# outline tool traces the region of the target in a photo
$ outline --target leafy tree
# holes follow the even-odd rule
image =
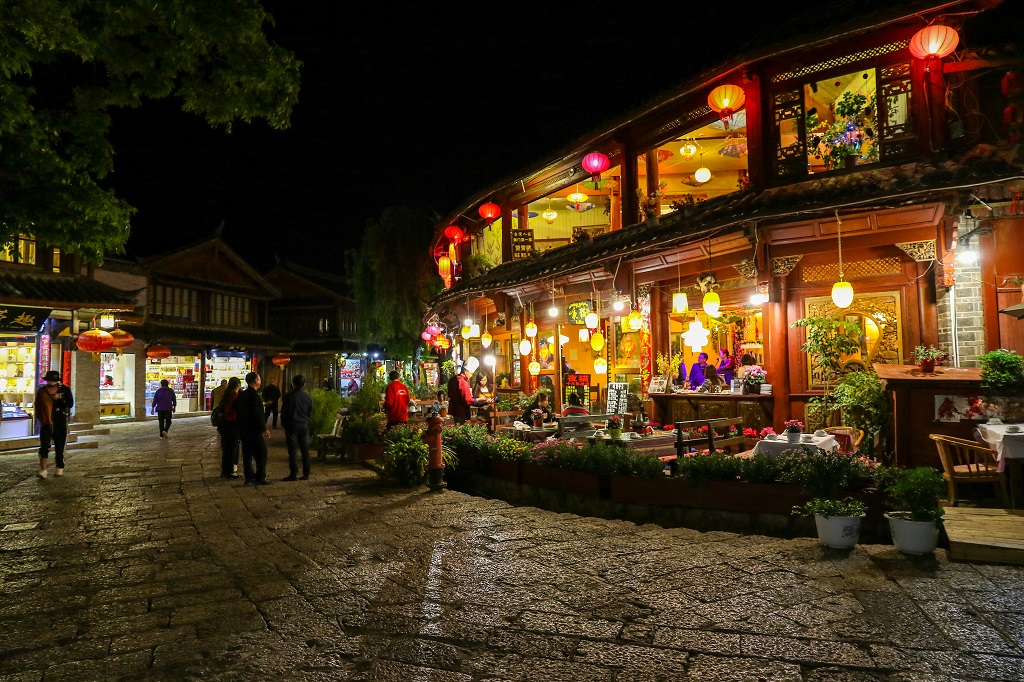
[[[176,98],[184,111],[200,115],[211,125],[230,131],[232,123],[260,118],[276,129],[286,128],[298,97],[300,64],[292,53],[266,40],[262,26],[272,20],[257,0],[8,0],[0,3],[0,243],[11,243],[19,233],[33,233],[40,242],[81,254],[89,262],[100,261],[104,253],[122,250],[134,209],[101,183],[114,169],[112,147],[108,138],[113,108],[137,108],[149,99]]]
[[[822,373],[824,388],[821,400],[814,399],[808,403],[808,417],[823,409],[826,421],[833,410],[829,403],[829,391],[830,383],[841,377],[843,370],[843,356],[851,355],[859,349],[858,335],[860,330],[855,323],[830,317],[808,317],[796,321],[790,326],[804,328],[806,333],[805,342],[798,348],[815,360]]]
[[[404,207],[386,208],[379,220],[368,223],[359,252],[355,255],[352,270],[353,287],[355,292],[360,339],[363,343],[374,342],[387,346],[389,354],[394,357],[410,356],[418,343],[422,327],[422,317],[432,296],[439,290],[440,281],[428,257],[433,231],[433,222],[425,211]]]

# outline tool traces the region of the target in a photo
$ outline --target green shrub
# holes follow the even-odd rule
[[[685,478],[695,484],[700,484],[710,481],[735,481],[740,474],[743,460],[726,453],[715,451],[710,452],[705,451],[698,453],[691,453],[677,459],[674,463],[674,475]]]
[[[391,431],[400,431],[396,434],[389,432],[389,439],[378,462],[381,468],[378,473],[383,477],[404,486],[422,485],[426,482],[429,459],[429,446],[411,429],[400,427]],[[452,467],[457,461],[449,452],[442,450],[442,458],[446,467]]]
[[[341,436],[344,442],[355,444],[371,444],[383,442],[386,428],[386,418],[381,412],[376,414],[364,415],[352,414],[346,419]]]
[[[510,461],[526,460],[530,454],[530,445],[526,443],[509,438],[498,436],[491,436],[483,445],[481,454]]]
[[[857,517],[864,515],[868,509],[864,503],[851,497],[841,500],[816,498],[803,505],[792,507],[792,515],[809,516],[820,515],[826,517],[846,516]]]
[[[741,480],[754,483],[775,483],[781,475],[783,461],[771,455],[763,454],[759,454],[741,460],[739,476]]]
[[[386,382],[372,374],[366,374],[363,383],[351,399],[350,414],[364,416],[380,412],[380,396],[386,391]]]
[[[907,512],[909,520],[918,521],[940,521],[945,512],[939,505],[939,499],[946,491],[945,479],[938,471],[929,467],[919,467],[911,469],[901,469],[893,467],[879,470],[876,474],[876,484],[887,496],[894,511]]]
[[[872,472],[866,460],[818,448],[813,454],[802,450],[793,450],[785,452],[782,458],[780,480],[798,485],[807,493],[817,498],[835,498],[840,491],[858,490],[867,486],[872,480]]]
[[[981,376],[982,380],[981,388],[991,395],[1001,394],[1018,395],[1024,393],[1024,358],[1013,350],[997,349],[984,354],[979,358],[982,369]]]
[[[342,406],[342,398],[340,394],[334,391],[330,391],[320,388],[313,388],[309,390],[312,401],[312,408],[309,423],[309,433],[313,436],[332,432],[338,413]]]
[[[442,444],[460,455],[467,454],[482,454],[488,442],[490,435],[486,426],[467,423],[444,428],[442,432]]]

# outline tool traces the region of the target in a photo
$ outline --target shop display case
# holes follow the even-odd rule
[[[198,358],[191,356],[172,356],[162,359],[150,359],[146,372],[146,386],[145,397],[147,410],[151,409],[152,399],[162,380],[167,380],[177,396],[177,402],[176,413],[192,412],[197,410],[198,396]]]
[[[0,439],[27,437],[32,436],[32,415],[30,411],[15,403],[9,403],[5,400],[2,405],[2,420],[0,420]]]
[[[130,401],[127,393],[124,389],[112,387],[100,387],[100,417],[113,416],[131,416],[132,412]]]

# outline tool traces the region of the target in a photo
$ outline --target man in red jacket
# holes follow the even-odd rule
[[[400,373],[394,370],[389,373],[390,383],[387,388],[385,396],[384,407],[387,417],[387,428],[407,424],[410,404],[415,402],[411,398],[408,388],[400,381]]]
[[[470,357],[463,365],[459,374],[451,378],[448,383],[449,413],[457,424],[466,422],[471,416],[470,407],[474,404],[474,400],[468,378],[479,366],[479,361],[474,357]]]

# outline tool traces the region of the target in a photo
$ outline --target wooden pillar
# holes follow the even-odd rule
[[[981,290],[985,337],[985,351],[1000,348],[1000,336],[995,259],[995,245],[992,230],[985,230],[975,235],[978,241]]]
[[[639,202],[636,192],[638,184],[637,154],[635,144],[627,143],[623,147],[621,194],[621,205],[622,227],[638,224]]]
[[[659,191],[660,176],[659,171],[657,148],[648,149],[645,155],[646,177],[646,195],[649,196]],[[660,215],[660,206],[657,213]]]
[[[652,340],[652,351],[655,358],[659,352],[668,356],[670,348],[670,338],[668,318],[668,313],[671,308],[670,302],[666,306],[662,293],[655,286],[651,293],[651,311],[650,315]]]
[[[504,263],[513,260],[512,241],[512,232],[511,234],[512,224],[511,215],[512,207],[508,204],[501,204],[501,262]]]
[[[927,262],[916,262],[917,278],[916,282],[918,297],[920,337],[921,344],[927,346],[931,345],[938,346],[937,312],[936,307],[937,300],[935,273],[930,272],[931,264]]]
[[[912,77],[915,83],[921,83],[920,89],[916,90],[913,105],[919,136],[920,147],[926,154],[933,156],[945,152],[947,133],[945,115],[945,82],[941,60],[935,59],[924,60],[912,58],[911,63]]]
[[[771,292],[768,305],[770,329],[770,351],[768,380],[772,385],[774,408],[774,427],[780,434],[782,425],[790,416],[790,365],[788,309],[789,305],[786,278],[777,276],[773,282],[775,290]]]
[[[552,400],[556,414],[560,414],[563,408],[562,403],[562,389],[563,379],[562,375],[563,359],[563,354],[561,342],[560,343],[562,325],[560,323],[555,325],[553,344],[555,347],[555,363],[556,367],[553,379],[554,393]]]
[[[766,129],[765,104],[768,99],[767,94],[762,91],[762,79],[759,73],[749,71],[744,81],[743,85],[746,101],[745,108],[747,131],[758,131],[748,133],[747,139],[748,159],[748,173],[752,188],[759,189],[764,187],[768,178],[769,146],[766,142],[774,139]]]
[[[610,229],[613,231],[621,229],[623,224],[622,215],[622,209],[621,188],[620,184],[621,176],[612,176],[613,186],[609,189],[610,205]]]
[[[199,353],[200,368],[197,407],[200,412],[207,409],[205,402],[205,386],[207,377],[206,372],[206,351],[202,349]],[[282,386],[282,394],[284,390]],[[212,409],[212,404],[210,409]]]

